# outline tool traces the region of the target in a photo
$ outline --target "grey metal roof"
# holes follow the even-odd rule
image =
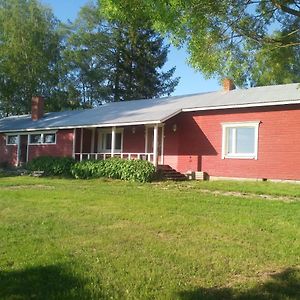
[[[133,124],[149,124],[160,123],[183,111],[190,111],[247,107],[294,104],[300,103],[300,85],[296,83],[294,84],[278,85],[234,90],[229,92],[221,91],[182,96],[169,97],[156,99],[109,103],[93,109],[46,113],[42,119],[33,122],[30,115],[17,116],[0,119],[0,132],[10,132],[65,128],[88,127],[122,126]]]

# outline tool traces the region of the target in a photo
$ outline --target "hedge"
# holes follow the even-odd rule
[[[58,157],[43,156],[35,158],[34,159],[27,163],[26,168],[30,171],[43,171],[44,175],[51,176],[70,176],[71,174],[71,169],[74,164],[75,164],[75,160],[73,158],[67,157]]]
[[[112,158],[105,160],[86,160],[79,162],[75,162],[75,160],[71,158],[67,158],[43,156],[44,157],[38,157],[27,163],[26,168],[30,171],[43,171],[45,176],[72,176],[75,178],[86,179],[103,177],[130,181],[145,182],[149,182],[154,178],[155,172],[155,167],[150,162],[142,160],[126,160],[118,158]]]
[[[126,160],[118,158],[112,158],[105,160],[88,160],[76,163],[72,166],[71,171],[72,175],[76,178],[86,179],[91,178],[98,178],[103,177],[126,180],[130,181],[147,182],[151,181],[153,179],[155,172],[155,167],[150,162],[142,160]]]

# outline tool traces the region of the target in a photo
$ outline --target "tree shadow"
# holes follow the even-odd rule
[[[62,265],[52,265],[48,266],[42,266],[24,269],[24,270],[0,272],[0,299],[39,299],[43,300],[56,299],[65,299],[69,300],[78,299],[98,299],[105,298],[100,295],[91,294],[85,287],[87,281],[72,274],[71,271],[66,268]]]
[[[245,291],[241,291],[236,289],[230,288],[199,288],[194,290],[186,291],[182,291],[177,294],[179,299],[188,300],[201,300],[199,299],[208,300],[220,299],[225,300],[255,300],[279,300],[286,299],[293,300],[300,299],[300,268],[288,268],[283,271],[270,276],[269,280],[260,284],[253,288]]]

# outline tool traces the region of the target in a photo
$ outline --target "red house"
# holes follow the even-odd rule
[[[300,84],[277,85],[244,89],[235,89],[231,80],[224,80],[224,90],[216,92],[166,98],[113,103],[108,103],[93,109],[49,113],[43,114],[43,98],[35,97],[32,101],[32,114],[4,118],[0,120],[0,163],[6,162],[12,165],[20,165],[38,156],[50,155],[55,156],[72,156],[78,160],[87,159],[104,159],[115,156],[127,159],[147,159],[155,165],[168,165],[180,172],[199,171],[206,172],[211,178],[224,177],[267,179],[300,180]]]

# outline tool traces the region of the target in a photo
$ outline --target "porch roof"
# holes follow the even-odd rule
[[[87,127],[103,127],[132,125],[161,123],[181,112],[188,111],[250,107],[295,104],[300,103],[300,94],[299,83],[294,84],[278,85],[252,88],[248,89],[239,89],[227,92],[221,91],[181,96],[169,97],[157,99],[143,100],[109,103],[105,104],[93,109],[46,113],[43,118],[37,121],[31,121],[31,115],[14,116],[0,119],[0,132],[14,132],[44,130]]]

